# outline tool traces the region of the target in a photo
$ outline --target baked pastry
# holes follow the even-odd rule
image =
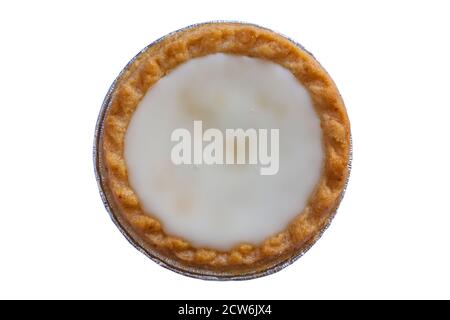
[[[306,251],[320,236],[331,220],[341,199],[348,179],[351,147],[349,122],[343,102],[333,81],[315,59],[299,45],[272,31],[253,25],[238,23],[206,23],[193,26],[168,35],[144,49],[128,64],[110,89],[98,121],[95,156],[96,171],[103,199],[115,222],[133,244],[158,263],[187,275],[211,279],[245,279],[267,274],[280,269]],[[194,140],[178,156],[192,161],[173,160],[175,147],[174,134],[179,128],[194,134]],[[220,138],[224,139],[210,155],[216,156],[211,163],[202,157],[207,153],[205,146]],[[226,130],[233,129],[250,129],[241,144]],[[264,145],[264,141],[271,146],[262,153]],[[253,147],[250,133],[256,134]],[[236,154],[246,155],[238,161]],[[251,151],[256,156],[251,162]],[[205,132],[211,133],[208,140]]]

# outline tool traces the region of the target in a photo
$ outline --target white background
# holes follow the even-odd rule
[[[450,128],[450,7],[447,1],[231,1],[126,1],[2,1],[0,5],[0,200],[0,298],[142,298],[147,299],[196,298],[450,298]],[[129,245],[111,221],[102,204],[94,177],[92,158],[94,127],[101,103],[111,83],[128,60],[149,43],[167,33],[190,24],[219,19],[248,21],[266,26],[296,39],[315,55],[335,80],[347,105],[354,141],[354,163],[347,194],[331,227],[309,252],[293,265],[272,276],[246,282],[207,282],[184,277],[158,266]]]

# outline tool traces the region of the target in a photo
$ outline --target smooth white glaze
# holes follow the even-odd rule
[[[214,54],[190,60],[176,68],[150,88],[134,113],[126,133],[125,154],[130,184],[137,194],[143,209],[160,220],[166,233],[183,238],[196,246],[227,250],[240,243],[258,244],[270,236],[282,231],[294,217],[301,212],[320,177],[323,163],[322,133],[319,119],[313,107],[309,94],[299,81],[286,69],[272,62],[254,58],[222,54]],[[170,141],[173,130],[184,127],[192,132],[194,120],[203,120],[203,129],[216,128],[222,131],[232,128],[279,129],[279,172],[274,175],[260,175],[260,165],[175,165],[171,160],[171,150],[177,142]]]

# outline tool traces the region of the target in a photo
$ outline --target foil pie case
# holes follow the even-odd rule
[[[337,203],[335,210],[319,233],[312,239],[308,243],[303,249],[287,259],[265,269],[236,275],[187,266],[174,259],[167,257],[152,249],[144,245],[143,241],[133,234],[133,230],[127,226],[121,219],[111,193],[106,185],[105,177],[105,165],[104,167],[101,145],[103,133],[104,119],[109,108],[112,96],[116,89],[118,81],[135,60],[149,48],[153,46],[167,37],[182,31],[193,28],[200,25],[215,23],[236,23],[253,26],[274,32],[290,41],[314,57],[311,53],[298,43],[287,37],[272,30],[254,24],[232,21],[215,21],[196,24],[177,30],[162,37],[148,45],[127,63],[110,87],[102,104],[95,129],[93,155],[94,159],[94,167],[96,179],[102,201],[112,220],[120,231],[133,246],[149,258],[161,266],[183,275],[204,280],[246,280],[253,279],[273,274],[290,265],[306,253],[322,235],[329,226],[334,217],[346,190],[351,169],[352,155],[352,144],[350,140],[350,154],[348,166],[348,173],[347,180]]]

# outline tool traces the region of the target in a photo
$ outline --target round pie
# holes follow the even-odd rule
[[[248,279],[277,271],[300,256],[314,243],[329,224],[343,195],[349,173],[351,146],[349,122],[343,102],[333,81],[311,54],[292,41],[270,30],[250,24],[221,22],[195,25],[170,34],[145,48],[126,66],[109,91],[98,120],[94,154],[97,177],[103,200],[114,221],[130,242],[158,263],[183,274],[206,279]]]

